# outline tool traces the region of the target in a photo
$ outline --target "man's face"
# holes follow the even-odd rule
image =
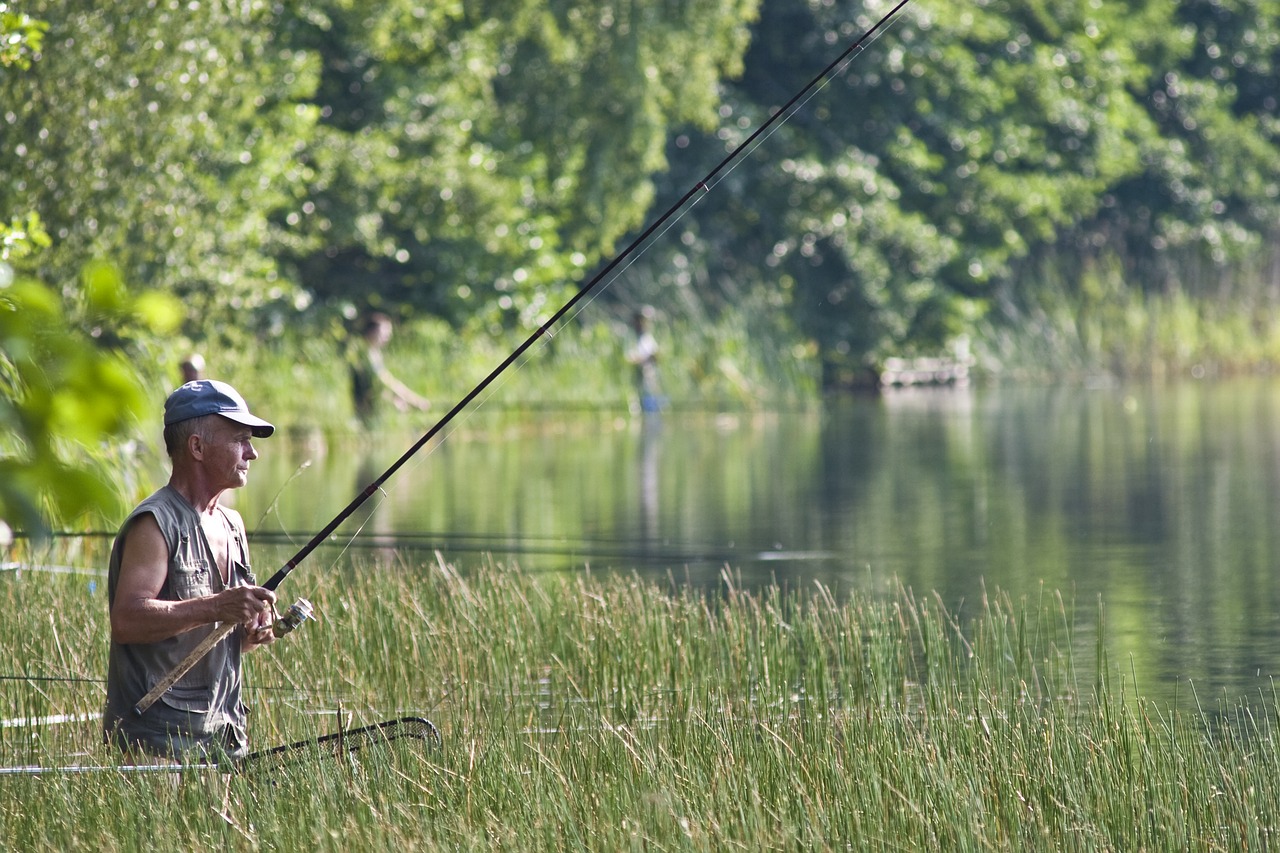
[[[251,429],[219,416],[205,444],[204,465],[210,476],[221,488],[238,488],[246,485],[251,461],[259,457],[252,444],[252,434]]]

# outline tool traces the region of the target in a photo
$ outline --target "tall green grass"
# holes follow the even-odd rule
[[[589,849],[1236,850],[1274,847],[1280,797],[1276,734],[1280,703],[1268,696],[1264,713],[1234,704],[1218,723],[1169,713],[1132,694],[1123,675],[1110,670],[1101,607],[1076,610],[1057,595],[1019,601],[994,591],[963,619],[934,596],[900,588],[878,595],[740,588],[730,570],[714,592],[658,585],[624,575],[535,576],[492,563],[464,570],[442,558],[421,566],[386,555],[296,586],[316,604],[321,620],[248,659],[253,737],[261,747],[411,713],[428,716],[444,733],[441,749],[399,742],[339,759],[311,757],[264,776],[231,776],[194,768],[174,777],[106,772],[86,775],[0,776],[0,845],[13,849]],[[41,677],[103,673],[107,619],[100,589],[90,593],[85,575],[0,575],[0,607],[23,618],[0,621],[0,651],[10,670]],[[29,723],[0,729],[3,763],[109,763],[113,756],[95,742],[94,724],[40,724],[41,716],[97,710],[100,683],[0,680],[0,717]]]
[[[1025,261],[1015,281],[994,300],[993,309],[973,332],[982,370],[1007,379],[1052,377],[1178,378],[1270,372],[1280,363],[1280,324],[1276,320],[1277,289],[1271,284],[1274,275],[1265,261],[1241,262],[1221,268],[1188,251],[1171,254],[1161,270],[1136,268],[1112,254],[1080,256],[1055,248]],[[1141,284],[1164,280],[1162,287]]]

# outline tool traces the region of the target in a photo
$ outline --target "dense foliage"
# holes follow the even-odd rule
[[[1234,261],[1257,255],[1280,227],[1280,117],[1277,112],[1275,62],[1280,53],[1280,4],[1144,0],[1140,2],[917,4],[790,121],[692,216],[677,256],[658,258],[653,277],[674,290],[691,281],[701,282],[702,303],[732,310],[746,301],[776,305],[818,349],[833,382],[893,352],[936,348],[990,310],[1036,303],[1045,289],[1029,272],[1046,257],[1073,271],[1048,285],[1078,287],[1085,267],[1106,257],[1120,259],[1124,287],[1159,292],[1179,286],[1201,293]],[[756,126],[815,72],[816,60],[855,40],[891,4],[813,1],[764,3],[742,78],[727,89],[725,130],[716,136],[680,135],[674,142],[698,153],[676,158],[669,193],[689,187],[702,165]],[[1254,281],[1243,286],[1265,292],[1276,282]]]
[[[0,209],[33,209],[42,217],[55,245],[39,255],[33,268],[45,282],[72,282],[85,262],[94,257],[110,259],[130,282],[163,289],[185,300],[191,327],[210,317],[243,313],[296,294],[297,288],[278,273],[278,257],[292,238],[275,224],[301,195],[312,175],[296,156],[308,141],[318,111],[301,101],[316,88],[317,60],[282,43],[278,13],[266,3],[227,4],[58,2],[29,4],[33,13],[49,22],[43,53],[27,73],[3,80],[8,179],[0,190]]]
[[[323,118],[312,150],[320,177],[308,190],[315,212],[303,225],[315,238],[297,258],[300,283],[323,300],[408,306],[429,311],[457,323],[522,318],[527,325],[563,299],[563,288],[610,250],[618,237],[639,222],[650,204],[652,176],[664,169],[663,147],[673,122],[712,123],[720,78],[738,72],[754,0],[700,0],[696,2],[618,5],[610,2],[435,3],[399,0],[374,7],[336,2],[309,3],[310,25],[298,38],[323,64],[315,99]]]
[[[184,302],[185,319],[168,346],[236,347],[313,331],[341,337],[344,322],[369,307],[450,324],[473,336],[530,330],[653,216],[676,200],[893,6],[885,0],[697,0],[693,2],[470,2],[299,0],[235,2],[33,0],[18,11],[0,2],[0,136],[4,141],[0,205],[6,246],[23,234],[48,233],[51,245],[37,252],[5,252],[24,279],[49,284],[69,316],[85,264],[106,259],[132,289],[157,289]],[[1124,304],[1123,326],[1151,299],[1178,294],[1211,301],[1262,336],[1279,293],[1270,242],[1280,229],[1280,118],[1277,113],[1280,0],[1120,0],[946,3],[915,0],[718,181],[605,292],[616,313],[650,300],[682,328],[732,327],[767,360],[817,360],[829,385],[849,382],[890,354],[935,351],[964,333],[1000,340],[999,328],[1026,328],[1051,300],[1066,299],[1062,323],[1084,327],[1079,306]],[[1105,361],[1107,345],[1095,343],[1082,358]]]
[[[29,4],[51,26],[31,72],[3,78],[5,137],[12,140],[0,210],[38,212],[56,241],[37,266],[44,281],[69,281],[89,256],[110,256],[132,281],[173,291],[189,304],[188,333],[204,337],[212,319],[279,331],[300,312],[374,305],[402,312],[429,312],[457,325],[532,324],[663,205],[677,197],[891,7],[885,0],[706,0],[682,4],[389,2],[370,8],[343,0],[201,4],[134,2]],[[1110,254],[1145,272],[1131,287],[1161,291],[1172,282],[1201,292],[1206,282],[1186,280],[1187,258],[1202,253],[1209,271],[1257,254],[1280,222],[1275,61],[1280,41],[1280,4],[1188,0],[943,4],[915,0],[682,220],[683,238],[663,241],[635,270],[636,288],[673,311],[695,314],[769,307],[775,336],[810,342],[831,367],[865,365],[893,351],[937,347],[1001,300],[1017,300],[1028,261],[1048,256],[1071,264]]]

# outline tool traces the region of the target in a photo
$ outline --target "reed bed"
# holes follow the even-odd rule
[[[293,584],[315,603],[321,619],[248,660],[253,733],[257,745],[272,745],[408,714],[430,717],[443,733],[443,745],[397,741],[336,758],[312,753],[264,772],[227,775],[206,767],[169,774],[101,772],[0,776],[0,847],[15,849],[528,850],[533,849],[1252,850],[1273,848],[1280,805],[1275,696],[1259,714],[1237,705],[1214,722],[1162,710],[1130,693],[1108,664],[1102,606],[1079,613],[1053,593],[1028,602],[992,591],[968,616],[950,612],[937,597],[899,588],[878,594],[740,588],[730,571],[711,593],[617,574],[535,575],[492,563],[463,571],[442,557],[420,566],[392,555]],[[107,625],[102,593],[84,575],[0,572],[0,655],[20,677],[0,681],[0,755],[6,764],[111,764],[92,722],[51,723],[47,717],[94,713],[101,700],[101,682],[55,680],[104,671]]]

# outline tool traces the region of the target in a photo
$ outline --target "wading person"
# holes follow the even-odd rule
[[[229,384],[201,379],[182,385],[167,398],[164,411],[164,441],[173,468],[168,483],[140,504],[121,525],[111,552],[108,581],[111,635],[103,735],[136,763],[144,757],[193,760],[242,757],[247,752],[246,709],[241,698],[241,652],[274,641],[270,625],[275,593],[258,586],[250,570],[245,529],[239,513],[218,503],[225,491],[246,485],[250,463],[258,456],[251,439],[271,436],[275,427],[250,413],[243,399]],[[135,705],[220,623],[240,624],[142,714],[134,713]]]
[[[366,427],[374,425],[378,417],[380,401],[384,395],[402,412],[412,408],[425,411],[429,408],[430,402],[416,394],[387,369],[382,351],[392,337],[393,327],[390,316],[377,311],[367,318],[360,337],[348,356],[353,404],[356,415]]]
[[[647,306],[633,314],[633,336],[625,358],[633,366],[636,396],[632,404],[633,411],[638,410],[645,413],[657,413],[665,406],[661,390],[658,373],[658,344],[650,329],[650,320],[653,310]]]

